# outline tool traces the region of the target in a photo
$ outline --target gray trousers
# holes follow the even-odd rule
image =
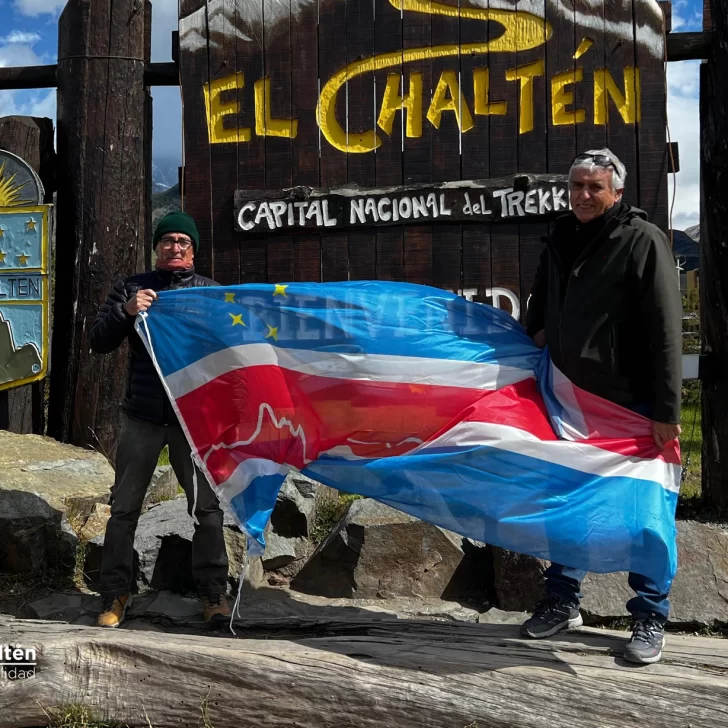
[[[143,421],[122,413],[122,427],[117,449],[115,481],[111,497],[111,515],[107,524],[102,556],[100,579],[100,590],[103,596],[120,596],[131,592],[134,578],[134,537],[144,498],[158,461],[161,450],[168,444],[171,465],[187,497],[188,513],[192,513],[194,499],[193,470],[190,447],[179,424],[169,426]],[[192,574],[200,595],[224,594],[227,590],[228,562],[223,533],[223,515],[217,499],[205,477],[198,469],[197,474],[197,500],[196,515],[199,523],[195,525],[192,547]]]

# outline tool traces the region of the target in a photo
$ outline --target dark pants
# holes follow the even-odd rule
[[[122,426],[117,450],[115,481],[111,498],[111,515],[107,525],[102,557],[100,580],[100,590],[103,596],[118,596],[130,593],[133,581],[134,537],[144,498],[158,461],[161,450],[168,444],[171,465],[187,497],[188,513],[192,513],[194,499],[193,470],[190,447],[179,424],[168,426],[143,421],[122,413]],[[228,562],[223,533],[223,515],[216,497],[203,474],[197,468],[197,506],[195,512],[199,523],[195,525],[192,547],[192,573],[200,595],[224,594],[227,586]]]
[[[667,594],[662,594],[654,582],[646,577],[630,572],[628,582],[631,589],[636,592],[636,596],[628,601],[626,607],[635,619],[654,617],[665,623],[668,617],[670,602]],[[553,596],[574,606],[578,606],[581,598],[581,583],[587,572],[581,570],[552,563],[545,573],[546,581],[546,589],[549,596]]]

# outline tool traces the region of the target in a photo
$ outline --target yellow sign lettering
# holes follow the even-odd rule
[[[422,136],[422,73],[410,73],[409,86],[409,93],[405,97],[399,95],[400,82],[404,83],[403,79],[400,74],[389,74],[387,80],[379,116],[377,124],[384,132],[391,136],[395,116],[398,111],[406,111],[406,125],[405,132],[407,137],[418,138]]]
[[[459,127],[462,132],[466,132],[474,127],[474,123],[466,102],[461,93],[456,72],[452,70],[447,70],[442,72],[427,113],[427,117],[434,127],[439,129],[443,112],[450,111],[454,113]],[[449,97],[445,94],[449,93]]]
[[[565,90],[567,86],[583,81],[583,68],[579,67],[575,70],[558,74],[551,79],[552,99],[552,125],[572,125],[576,123],[584,123],[586,119],[586,109],[576,109],[572,112],[566,108],[574,103],[573,91]]]
[[[270,78],[265,77],[255,82],[254,87],[255,113],[255,122],[256,136],[270,136],[290,138],[295,138],[297,134],[298,123],[297,119],[273,119],[271,112],[271,85]]]
[[[594,71],[594,124],[599,125],[606,125],[608,121],[608,96],[614,102],[625,124],[634,124],[641,121],[641,98],[640,75],[639,69],[634,67],[626,67],[623,72],[624,76],[624,93],[622,93],[608,69],[599,69]]]
[[[503,101],[495,102],[490,102],[490,76],[488,68],[477,68],[473,70],[474,113],[477,115],[506,115],[507,111],[507,102]]]
[[[533,130],[534,126],[534,78],[545,75],[545,64],[543,58],[532,63],[512,69],[506,70],[506,79],[509,81],[520,81],[520,102],[519,125],[519,133],[523,134]]]
[[[234,98],[228,101],[222,101],[221,96],[226,92],[236,92],[244,87],[244,74],[241,72],[203,85],[208,133],[210,144],[250,141],[251,133],[250,128],[240,128],[236,125],[232,127],[226,127],[224,123],[225,117],[236,117],[240,112],[240,102],[238,98]]]

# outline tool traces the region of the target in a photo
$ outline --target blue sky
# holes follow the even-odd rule
[[[668,110],[671,138],[679,143],[682,170],[677,176],[673,223],[677,230],[698,223],[699,211],[699,142],[698,127],[699,61],[668,64]],[[0,66],[36,65],[55,62],[57,54],[57,20],[66,0],[0,0]],[[181,158],[181,109],[178,88],[154,88],[154,154],[155,158]],[[49,117],[55,120],[55,91],[0,91],[0,115],[23,114]],[[153,22],[152,61],[171,61],[171,34],[177,23],[177,0],[153,0]],[[673,31],[699,30],[702,26],[702,0],[673,0]]]

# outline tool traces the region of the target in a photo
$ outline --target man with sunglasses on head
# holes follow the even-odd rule
[[[197,490],[195,514],[197,518],[192,547],[192,573],[202,599],[205,621],[226,621],[232,613],[225,597],[228,572],[228,562],[223,533],[223,515],[216,497],[203,474],[193,464],[189,445],[149,354],[134,328],[135,316],[151,307],[160,291],[196,287],[216,286],[215,282],[194,273],[194,258],[199,246],[199,234],[193,219],[182,212],[172,212],[160,219],[152,236],[157,265],[152,272],[136,275],[116,283],[90,329],[90,346],[97,353],[110,353],[129,338],[130,360],[121,418],[121,431],[116,452],[115,479],[111,499],[111,515],[107,525],[102,555],[100,582],[102,605],[97,624],[103,627],[117,627],[123,620],[130,603],[134,564],[134,537],[144,498],[163,447],[168,444],[170,462],[187,498],[190,516],[195,503],[194,474],[196,469]]]
[[[571,212],[557,219],[540,261],[526,317],[527,330],[539,346],[548,346],[554,365],[578,387],[650,418],[654,442],[661,449],[679,436],[682,375],[682,306],[676,269],[668,239],[656,226],[648,222],[646,214],[622,201],[627,171],[621,161],[607,149],[589,151],[575,158],[569,173]],[[669,598],[648,577],[630,573],[628,583],[637,595],[626,604],[633,618],[632,635],[623,656],[631,662],[650,663],[659,661],[664,641],[664,627],[669,611]],[[552,563],[545,573],[547,596],[521,628],[524,636],[539,639],[582,624],[579,608],[584,571]]]

